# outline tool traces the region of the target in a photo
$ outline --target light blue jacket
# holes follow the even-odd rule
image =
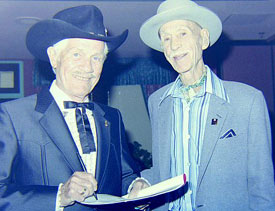
[[[198,184],[196,202],[196,210],[203,211],[239,211],[256,210],[260,211],[275,210],[275,192],[271,142],[270,123],[269,116],[265,100],[261,92],[252,87],[240,83],[223,81],[224,88],[230,99],[230,103],[214,95],[211,96],[203,144],[201,162],[199,172]],[[145,170],[142,175],[146,178],[153,184],[171,177],[170,176],[170,147],[173,105],[171,96],[161,99],[166,90],[170,88],[172,84],[169,84],[152,94],[149,99],[149,109],[152,128],[152,139],[153,167],[149,170]],[[223,137],[231,128],[236,135]],[[156,210],[168,211],[168,203]],[[211,124],[212,119],[218,119],[218,124]],[[165,200],[170,200],[168,195]],[[158,203],[162,204],[159,199]]]

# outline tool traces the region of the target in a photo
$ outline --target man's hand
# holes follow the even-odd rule
[[[97,182],[92,174],[85,172],[75,172],[69,179],[61,188],[60,200],[60,205],[65,207],[66,206],[71,205],[76,201],[80,202],[84,201],[87,197],[91,196],[97,189]]]
[[[130,197],[130,199],[138,196],[138,194],[141,189],[145,189],[145,188],[149,187],[149,184],[142,179],[138,179],[140,180],[135,181],[131,190],[128,196],[129,199]]]

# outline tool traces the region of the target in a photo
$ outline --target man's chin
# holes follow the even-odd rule
[[[190,71],[190,68],[182,67],[174,66],[176,67],[173,67],[175,71],[179,73],[180,74],[184,74]]]

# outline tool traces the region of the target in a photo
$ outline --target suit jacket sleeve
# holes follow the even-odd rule
[[[272,155],[270,127],[269,116],[264,98],[261,93],[255,97],[251,108],[249,124],[248,140],[248,186],[250,206],[251,210],[274,210],[275,204],[275,199],[274,190],[275,192],[274,182],[273,165],[271,159]]]
[[[15,131],[12,123],[10,119],[9,115],[5,109],[4,106],[0,105],[0,161],[0,210],[19,210],[18,206],[24,210],[24,207],[32,207],[32,210],[43,210],[43,208],[48,207],[50,211],[55,209],[55,200],[58,187],[52,186],[28,185],[20,185],[20,183],[15,183],[16,178],[12,171],[13,171],[12,166],[15,165],[17,154],[19,153],[17,145],[20,144],[17,139],[17,135]]]

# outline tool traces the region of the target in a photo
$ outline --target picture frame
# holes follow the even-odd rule
[[[0,99],[14,99],[24,97],[24,81],[23,66],[23,62],[21,61],[0,61]]]

